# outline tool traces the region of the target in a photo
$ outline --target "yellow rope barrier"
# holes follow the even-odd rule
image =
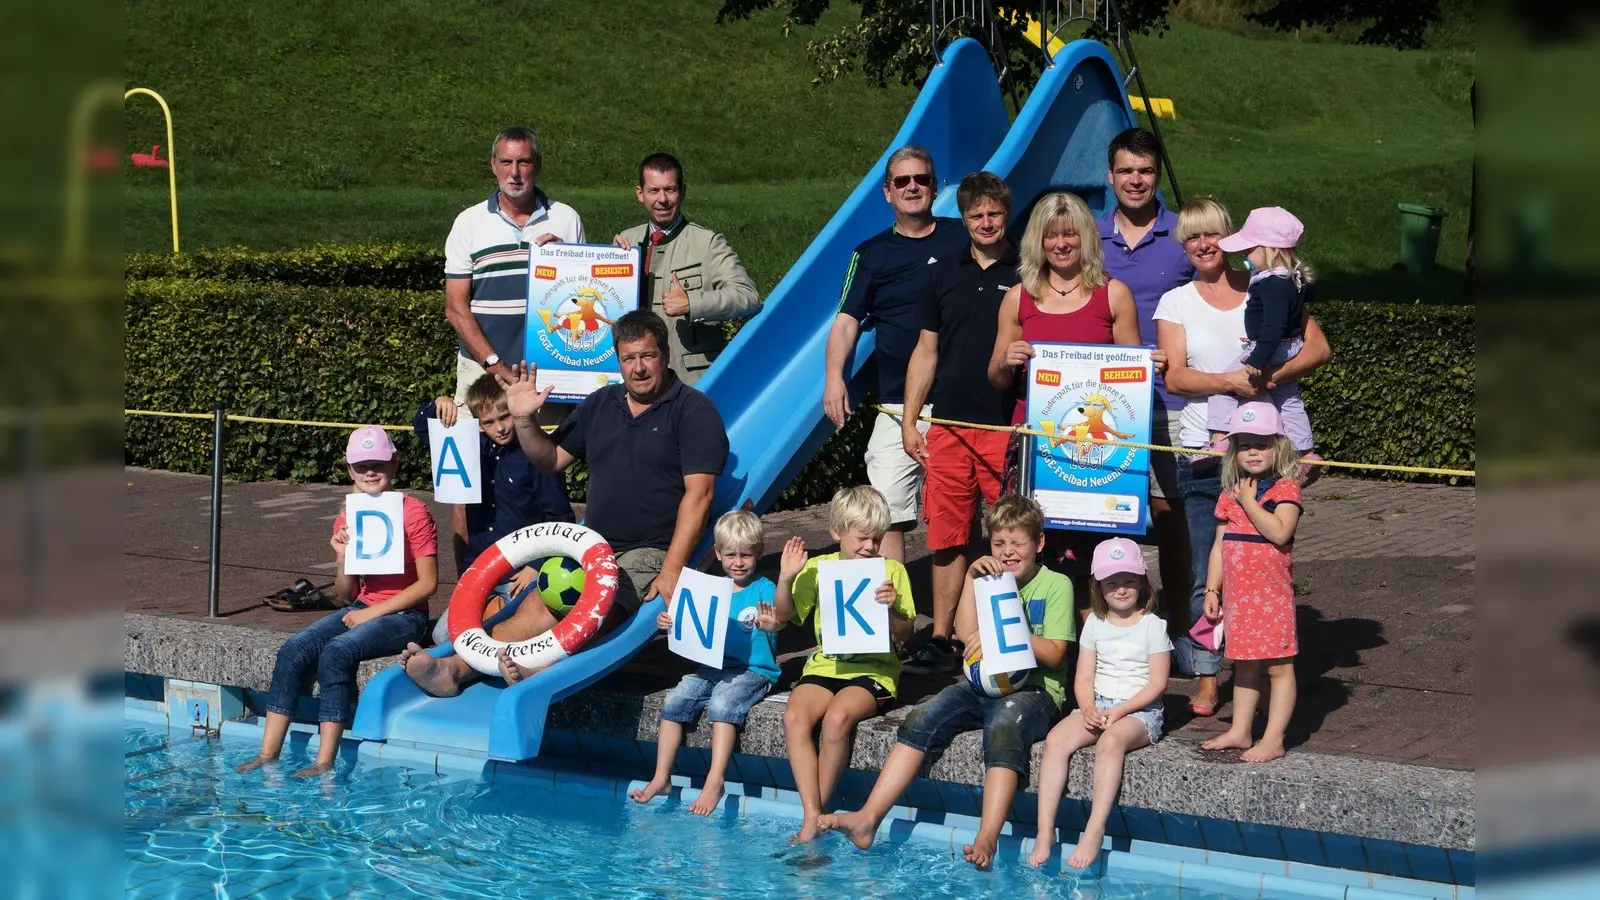
[[[366,427],[369,423],[355,423],[309,420],[296,420],[229,414],[223,417],[228,421],[251,423],[348,429]],[[188,419],[213,420],[213,414],[124,409],[124,415]],[[389,431],[410,432],[414,429],[408,425],[380,425],[374,426]],[[556,426],[541,426],[542,430],[550,433]]]
[[[1367,463],[1353,463],[1328,460],[1316,460],[1314,465],[1324,466],[1470,478],[1476,478],[1475,470],[1466,470]],[[1061,440],[1061,434],[1052,434],[1022,426],[1001,426],[977,424],[920,415],[918,420],[941,425],[1035,436]],[[1191,448],[1175,447],[1164,445],[1093,438],[1084,438],[1074,441],[1157,451],[1214,456],[1223,456],[1223,452]],[[871,408],[897,419],[904,417],[902,411],[875,404]]]

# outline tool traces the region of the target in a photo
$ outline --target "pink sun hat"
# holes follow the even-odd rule
[[[1218,241],[1217,246],[1228,253],[1241,253],[1256,247],[1287,249],[1296,247],[1304,231],[1303,224],[1291,213],[1280,207],[1267,207],[1252,210],[1240,230]]]
[[[1099,581],[1120,573],[1143,575],[1147,573],[1146,565],[1138,545],[1130,539],[1118,537],[1105,540],[1095,547],[1091,564],[1091,573],[1093,578]]]
[[[396,450],[386,431],[376,426],[364,426],[357,429],[351,434],[347,444],[346,459],[349,464],[372,461],[385,462],[394,458]]]
[[[1226,432],[1230,437],[1237,434],[1246,434],[1271,437],[1283,434],[1279,413],[1272,403],[1261,401],[1254,401],[1239,405],[1229,420]]]

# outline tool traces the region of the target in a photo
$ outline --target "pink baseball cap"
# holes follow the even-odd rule
[[[1304,231],[1302,223],[1292,214],[1280,207],[1267,207],[1252,210],[1240,230],[1218,241],[1217,246],[1226,252],[1239,253],[1258,247],[1286,249],[1296,247]]]
[[[1270,402],[1254,401],[1239,405],[1229,420],[1227,431],[1228,435],[1247,434],[1272,437],[1283,433],[1278,411]]]
[[[396,451],[392,442],[385,430],[376,426],[364,426],[355,430],[350,436],[347,444],[346,457],[347,463],[354,464],[360,462],[375,461],[384,462],[394,458]]]
[[[1130,539],[1119,537],[1102,541],[1094,550],[1091,565],[1091,574],[1097,580],[1103,580],[1119,573],[1126,573],[1144,575],[1147,571],[1146,565],[1138,545]]]

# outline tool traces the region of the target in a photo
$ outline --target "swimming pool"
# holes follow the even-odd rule
[[[597,896],[626,897],[970,896],[1000,892],[1013,897],[1128,898],[1220,900],[1228,895],[1114,878],[1075,878],[1038,872],[1015,860],[998,862],[993,872],[978,872],[942,847],[917,842],[882,844],[863,854],[837,836],[827,836],[804,848],[786,844],[796,820],[760,812],[698,819],[676,803],[642,806],[607,798],[587,798],[520,783],[444,776],[344,759],[328,779],[287,778],[302,763],[303,748],[288,752],[278,771],[237,775],[231,769],[254,755],[256,743],[239,738],[205,739],[131,723],[125,730],[125,888],[128,897],[463,897]]]

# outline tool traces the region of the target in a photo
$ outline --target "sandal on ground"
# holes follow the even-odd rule
[[[264,599],[268,606],[278,611],[291,612],[330,610],[341,608],[307,579],[301,578],[290,588],[283,589]]]
[[[1210,717],[1214,715],[1216,710],[1214,704],[1203,704],[1191,701],[1190,706],[1191,713],[1195,716],[1200,717]]]

